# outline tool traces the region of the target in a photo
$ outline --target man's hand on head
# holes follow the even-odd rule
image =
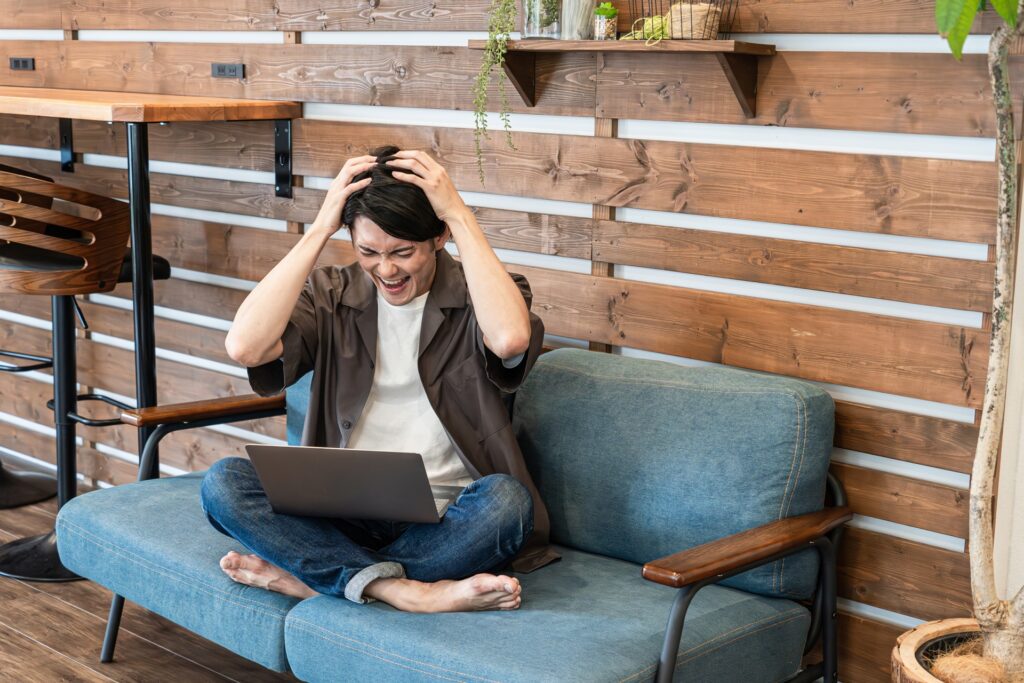
[[[368,177],[353,183],[353,178],[360,174],[373,169],[377,162],[374,156],[365,155],[348,159],[344,164],[340,172],[332,181],[318,215],[313,224],[313,230],[326,230],[330,236],[340,229],[342,210],[348,198],[355,192],[368,186],[372,179]]]
[[[394,156],[395,158],[386,162],[385,166],[391,170],[394,178],[415,185],[423,190],[440,220],[447,222],[463,212],[469,212],[469,209],[462,199],[447,172],[430,154],[421,150],[400,150]]]

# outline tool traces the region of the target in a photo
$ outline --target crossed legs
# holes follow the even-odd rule
[[[235,581],[301,598],[322,594],[343,596],[358,603],[379,599],[401,610],[423,612],[514,609],[521,604],[521,587],[514,577],[487,573],[514,557],[532,530],[532,500],[526,488],[508,475],[491,475],[470,483],[448,509],[440,524],[402,524],[309,518],[274,514],[249,460],[228,457],[215,464],[204,478],[201,495],[204,509],[213,527],[236,539],[250,554],[228,553],[221,561],[221,568]]]

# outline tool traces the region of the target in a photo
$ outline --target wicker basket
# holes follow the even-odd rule
[[[651,0],[630,0],[630,13],[634,23],[630,39],[655,40],[661,38],[692,40],[714,40],[729,32],[735,11],[736,0]]]

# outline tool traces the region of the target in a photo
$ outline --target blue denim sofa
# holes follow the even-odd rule
[[[695,368],[577,350],[559,350],[544,355],[515,399],[512,423],[550,515],[561,561],[520,577],[524,599],[519,611],[422,615],[400,612],[383,603],[360,605],[325,595],[302,601],[232,582],[217,568],[220,556],[240,546],[209,526],[199,505],[200,473],[136,483],[81,495],[62,508],[56,524],[60,557],[68,568],[263,666],[309,681],[618,681],[670,680],[735,682],[835,679],[834,539],[849,514],[844,508],[823,509],[833,428],[833,404],[827,393],[800,381],[723,368]],[[167,431],[283,410],[248,397],[213,409],[163,408],[151,446]],[[288,441],[298,442],[308,398],[308,380],[288,389]],[[819,632],[824,632],[824,664],[802,669],[802,657]],[[110,660],[119,617],[117,601],[103,656]],[[148,447],[140,475],[154,471]]]

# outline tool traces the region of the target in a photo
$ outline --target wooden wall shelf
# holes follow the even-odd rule
[[[584,52],[667,53],[683,55],[712,54],[716,57],[745,115],[749,118],[756,116],[756,94],[758,58],[775,55],[774,45],[727,40],[663,40],[648,46],[645,41],[610,41],[588,40],[582,41],[531,39],[529,40],[508,40],[504,70],[527,106],[534,106],[536,102],[536,57],[537,53]],[[487,40],[469,40],[469,49],[485,49]]]

